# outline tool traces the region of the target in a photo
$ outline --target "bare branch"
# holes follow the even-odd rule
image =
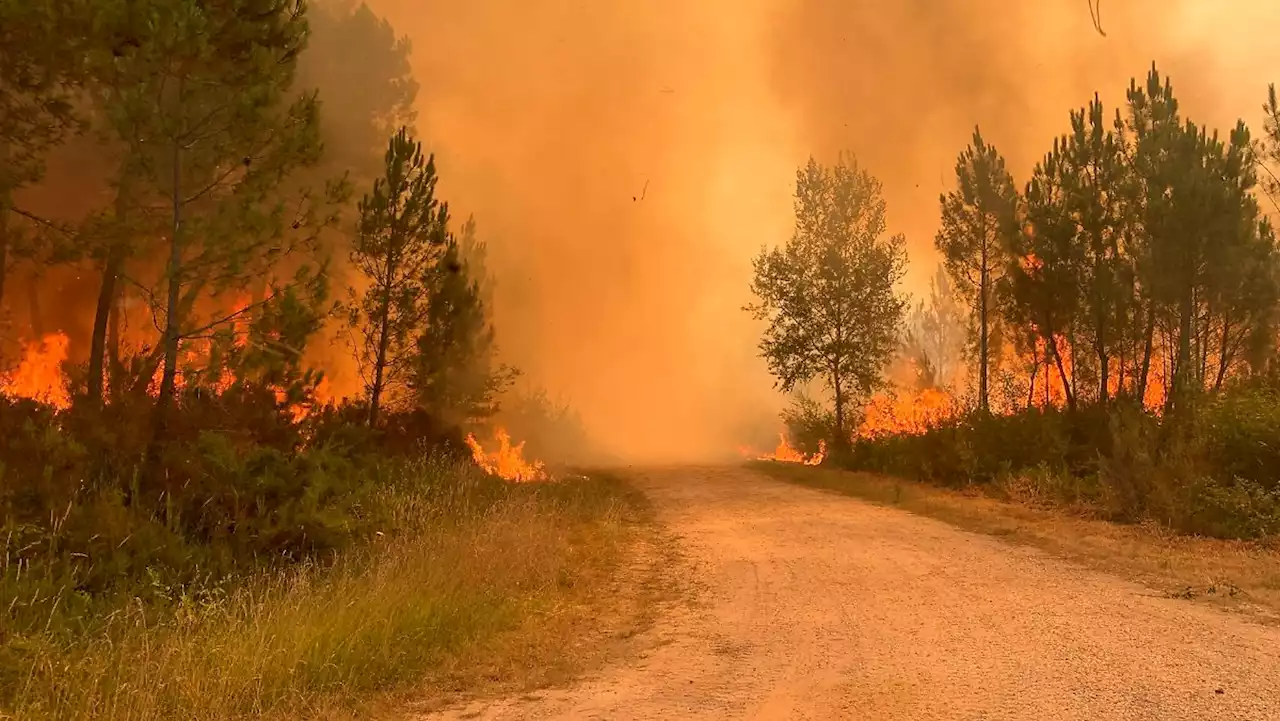
[[[1101,25],[1101,9],[1100,11],[1101,0],[1087,0],[1093,25],[1097,31],[1103,38],[1107,36]]]

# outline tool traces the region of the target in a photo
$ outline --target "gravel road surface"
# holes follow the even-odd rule
[[[569,687],[514,698],[478,701],[428,717],[436,719],[606,719],[613,721],[661,719],[859,719],[870,721],[1108,719],[1280,721],[1280,628],[1266,627],[1061,561],[1041,552],[954,529],[938,521],[768,479],[745,468],[636,469],[633,480],[656,502],[660,518],[677,538],[686,563],[676,570],[691,584],[690,600],[663,614],[640,642],[632,658]]]

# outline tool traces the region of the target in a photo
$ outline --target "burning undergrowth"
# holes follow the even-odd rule
[[[817,450],[810,455],[793,447],[787,437],[786,432],[778,432],[779,442],[776,448],[770,452],[761,452],[744,446],[738,450],[743,457],[752,460],[794,463],[812,466],[821,465],[826,456],[826,441],[820,439],[817,444]]]

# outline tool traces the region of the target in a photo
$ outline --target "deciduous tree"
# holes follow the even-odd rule
[[[882,382],[883,369],[897,351],[907,302],[895,292],[895,285],[903,276],[906,263],[903,236],[886,236],[886,206],[879,182],[847,154],[830,167],[813,160],[797,172],[794,234],[781,248],[765,249],[755,258],[752,289],[759,302],[747,308],[758,318],[769,322],[760,344],[761,353],[783,392],[819,378],[834,396],[833,445],[838,449],[847,447],[850,440],[848,406],[856,399],[867,395]]]
[[[963,362],[967,317],[965,310],[955,293],[944,267],[940,265],[931,280],[928,302],[922,299],[909,315],[907,344],[917,359],[926,387],[950,387],[954,382]]]

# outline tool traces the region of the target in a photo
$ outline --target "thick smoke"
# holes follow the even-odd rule
[[[1254,122],[1268,82],[1280,71],[1266,28],[1280,28],[1280,12],[1267,3],[1140,0],[1102,0],[1105,39],[1094,31],[1085,0],[1010,3],[993,0],[745,0],[571,2],[567,0],[376,0],[371,4],[414,42],[421,130],[439,157],[443,190],[458,210],[475,214],[499,282],[496,312],[505,355],[579,408],[591,430],[614,450],[636,460],[711,458],[771,427],[781,402],[754,351],[759,327],[740,309],[749,299],[750,258],[765,243],[783,242],[790,230],[794,170],[810,152],[824,158],[849,148],[884,182],[893,229],[907,233],[914,263],[908,286],[922,288],[936,261],[931,249],[939,194],[950,181],[954,160],[976,125],[1007,155],[1020,183],[1067,121],[1067,113],[1099,91],[1110,106],[1122,101],[1130,77],[1142,77],[1153,59],[1171,77],[1189,115],[1225,128],[1238,116]]]

